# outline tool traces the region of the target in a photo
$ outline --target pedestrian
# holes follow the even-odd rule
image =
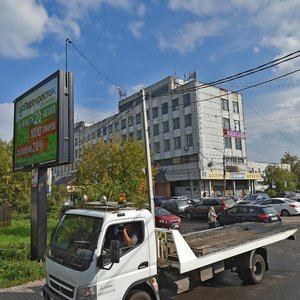
[[[216,228],[217,222],[217,215],[213,206],[211,207],[210,208],[208,214],[208,223],[209,229],[214,228]]]

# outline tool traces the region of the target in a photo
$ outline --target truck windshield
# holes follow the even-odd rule
[[[52,238],[49,249],[48,254],[49,257],[63,264],[79,270],[83,270],[89,267],[94,252],[97,247],[98,238],[102,227],[103,219],[94,217],[78,215],[65,215],[60,222]]]

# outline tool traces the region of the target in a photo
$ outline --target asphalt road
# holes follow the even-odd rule
[[[229,271],[225,271],[209,281],[203,282],[189,291],[179,295],[172,295],[166,291],[162,295],[161,300],[173,299],[176,300],[211,300],[226,300],[228,299],[237,300],[241,299],[246,300],[256,300],[260,299],[267,300],[296,300],[300,299],[300,282],[299,284],[300,272],[300,216],[288,217],[283,218],[284,222],[296,224],[299,228],[299,230],[296,234],[296,241],[288,240],[279,242],[268,247],[269,270],[266,274],[263,282],[258,285],[244,285],[235,273]],[[34,300],[41,299],[40,293],[44,280],[34,282],[8,289],[0,290],[0,300],[14,300],[23,299]],[[203,220],[191,220],[193,221],[184,220],[181,232],[184,233],[207,229],[208,227],[207,222]]]
[[[237,275],[227,270],[219,274],[211,280],[201,283],[190,291],[184,293],[179,295],[173,296],[169,293],[165,293],[161,300],[171,299],[178,300],[184,300],[195,299],[199,300],[203,299],[208,300],[232,299],[255,300],[259,299],[268,300],[280,300],[278,299],[293,300],[300,299],[300,284],[299,280],[300,276],[300,216],[284,217],[282,222],[296,224],[299,229],[296,234],[296,240],[286,240],[273,244],[268,247],[268,254],[269,270],[266,274],[262,283],[257,285],[244,285]],[[182,231],[187,232],[207,228],[206,221],[184,221]]]

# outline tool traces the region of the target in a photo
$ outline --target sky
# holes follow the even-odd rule
[[[196,70],[198,80],[202,82],[212,82],[256,67],[300,50],[300,1],[296,0],[152,0],[143,1],[129,0],[0,0],[0,139],[10,141],[13,136],[13,101],[22,94],[59,69],[71,71],[74,75],[75,103],[75,121],[84,121],[91,124],[117,113],[119,97],[118,86],[125,90],[128,96],[172,74],[184,79],[185,74]],[[262,71],[218,86],[234,91],[247,88],[241,92],[243,96],[248,160],[263,162],[279,162],[285,152],[300,156],[300,71],[300,57],[292,57],[293,59]],[[249,87],[280,76],[284,77],[253,88]]]

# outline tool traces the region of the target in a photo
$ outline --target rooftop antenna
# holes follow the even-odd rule
[[[125,89],[124,89],[119,86],[116,88],[118,88],[119,98],[119,100],[122,100],[123,97],[126,97],[127,94]]]

